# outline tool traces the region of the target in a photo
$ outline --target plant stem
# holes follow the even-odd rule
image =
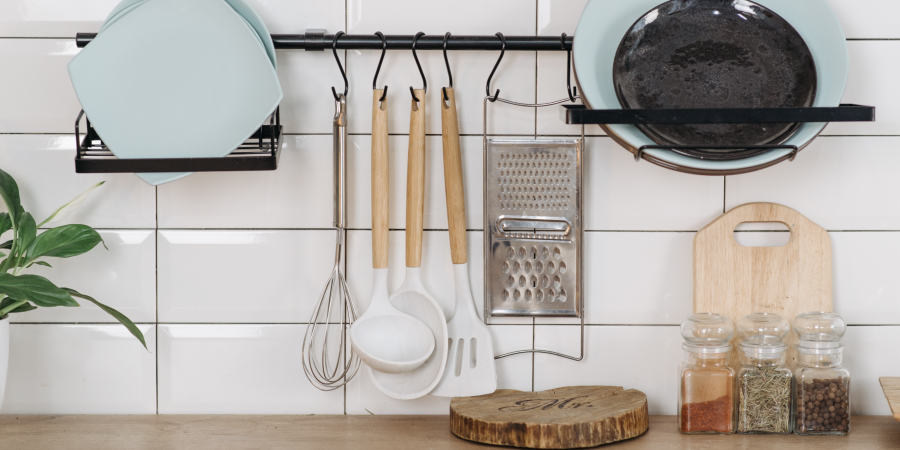
[[[1,310],[0,311],[0,317],[7,315],[10,312],[21,306],[26,303],[28,302],[26,301],[18,301],[14,303]]]

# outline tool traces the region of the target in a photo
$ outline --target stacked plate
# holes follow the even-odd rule
[[[110,151],[122,159],[147,158],[205,158],[226,156],[253,134],[276,109],[283,96],[277,75],[274,47],[264,23],[251,7],[242,0],[123,0],[110,14],[97,37],[70,62],[68,69],[75,91],[88,118]],[[181,178],[191,173],[148,173],[136,174],[153,186]]]
[[[590,0],[582,15],[575,35],[573,55],[576,77],[584,102],[592,109],[617,109],[803,107],[838,107],[848,79],[849,61],[846,40],[837,18],[825,0],[673,0],[660,4],[660,0]],[[793,150],[783,149],[756,150],[739,146],[778,145],[805,147],[823,130],[827,123],[801,123],[793,124],[645,125],[603,125],[604,130],[617,142],[633,152],[644,145],[705,146],[701,149],[648,149],[643,153],[646,160],[670,169],[697,174],[718,175],[744,173],[767,167],[789,158]]]

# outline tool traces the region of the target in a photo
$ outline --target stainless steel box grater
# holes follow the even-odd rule
[[[527,316],[580,317],[582,312],[582,145],[580,140],[485,140],[485,285],[486,292],[485,317]]]

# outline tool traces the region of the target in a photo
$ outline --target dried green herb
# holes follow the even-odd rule
[[[791,387],[792,375],[783,368],[764,366],[743,369],[739,377],[738,431],[752,433],[790,433]]]

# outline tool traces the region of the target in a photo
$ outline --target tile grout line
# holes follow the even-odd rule
[[[829,134],[822,134],[815,139],[824,138],[895,138],[900,137],[900,134],[837,134],[833,135]],[[0,136],[58,136],[69,135],[72,133],[58,132],[0,132]],[[304,133],[284,132],[283,136],[331,136],[331,133],[314,133],[312,132]],[[545,133],[540,133],[538,137],[581,137],[580,133],[565,134]],[[488,133],[488,137],[521,136],[527,136],[531,138],[532,134],[513,133]],[[584,137],[601,138],[609,138],[609,135],[603,134],[594,134],[586,133]],[[348,132],[348,136],[371,136],[371,133],[359,132]],[[481,138],[483,134],[460,134],[460,137],[472,137]],[[389,133],[389,136],[408,136],[408,133]],[[427,133],[426,137],[441,137],[441,134],[431,133]],[[75,149],[60,149],[74,151]]]
[[[283,322],[279,323],[267,322],[162,322],[158,324],[153,322],[135,322],[136,325],[195,326],[293,326],[308,325],[308,323],[300,322]],[[680,327],[680,324],[626,323],[585,323],[584,327]],[[13,325],[22,325],[37,326],[46,325],[50,326],[57,325],[101,325],[120,326],[119,322],[16,322],[9,323]],[[491,324],[487,327],[580,327],[580,323],[533,323],[521,323],[517,324]],[[855,327],[900,327],[900,322],[896,323],[850,323],[846,326]],[[330,325],[341,325],[338,321]],[[533,334],[533,344],[537,341]]]
[[[159,241],[159,227],[158,186],[154,186],[155,202],[155,225],[156,229],[154,233],[155,249],[154,255],[155,265],[155,321],[154,325],[155,335],[155,349],[154,349],[156,364],[155,363],[156,375],[156,414],[159,415],[159,348],[158,341],[160,331],[159,326],[159,263],[158,259]]]
[[[106,228],[94,228],[99,231],[154,231],[158,232],[175,231],[199,232],[206,231],[238,231],[242,232],[257,231],[333,231],[335,228],[180,228],[154,229]],[[699,230],[675,230],[619,229],[585,229],[584,233],[695,233]],[[899,233],[900,229],[825,229],[829,233]],[[770,229],[772,230],[734,230],[740,233],[769,232],[786,232],[787,230]],[[423,232],[447,232],[449,229],[427,228]],[[346,228],[347,231],[371,231],[371,228]],[[388,231],[397,232],[404,232],[405,228],[392,228]],[[465,231],[469,232],[481,232],[485,230],[472,228]]]
[[[537,104],[538,92],[539,66],[538,68],[539,60],[539,51],[534,51],[535,61],[535,75],[534,98],[534,103]],[[538,37],[539,15],[539,4],[540,0],[535,0],[535,24],[534,35]],[[532,108],[534,116],[534,139],[537,140],[538,124],[538,116],[537,112],[538,108]]]
[[[539,73],[539,52],[535,51],[535,91],[534,103],[537,104],[538,93]],[[535,391],[535,372],[536,354],[531,352],[532,365],[531,376],[531,391]],[[541,0],[535,0],[535,36],[538,36],[539,18],[539,4]],[[532,349],[536,349],[536,319],[532,317]],[[532,108],[534,112],[534,129],[535,135],[534,139],[538,140],[538,118],[537,112],[538,108]]]
[[[343,407],[344,415],[347,415],[347,384],[346,381],[342,387]],[[349,0],[344,0],[345,16],[345,30],[349,33]],[[344,260],[346,266],[346,256],[348,255],[349,241],[345,236],[344,243]],[[344,60],[346,68],[345,70],[349,73],[349,68],[347,54],[347,50],[344,50]],[[345,374],[346,372],[348,363],[346,355],[341,355],[343,361]],[[346,336],[342,336],[342,340],[347,337]]]

